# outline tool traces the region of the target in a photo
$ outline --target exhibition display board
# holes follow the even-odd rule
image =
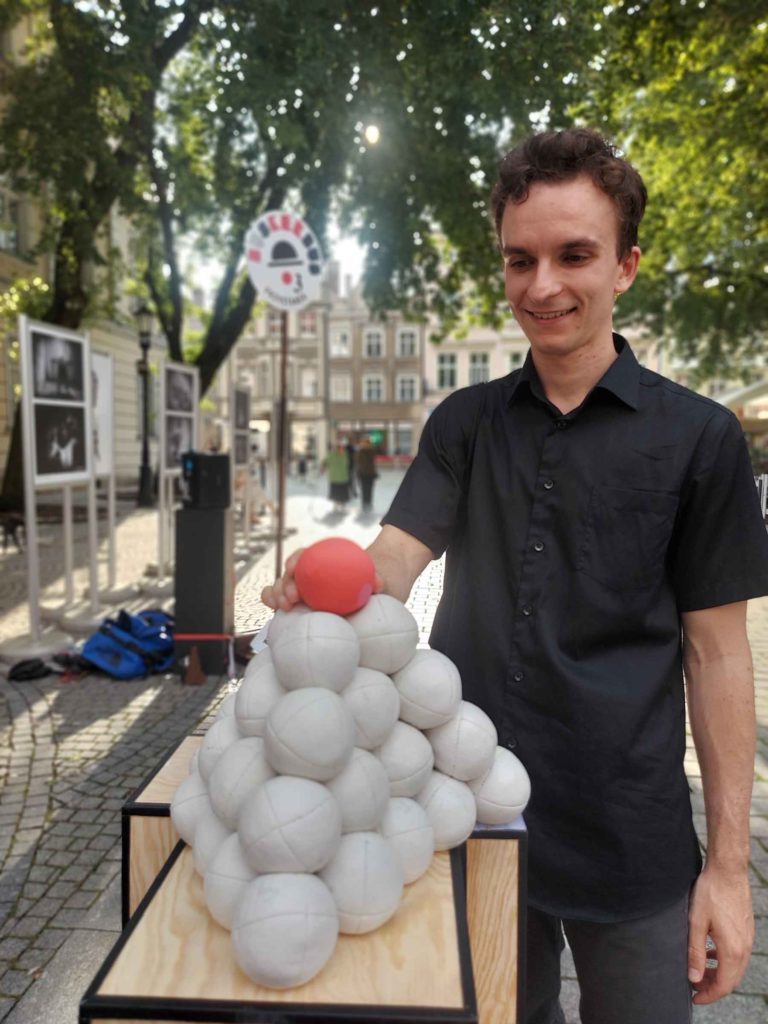
[[[233,496],[236,490],[238,482],[242,480],[242,508],[243,512],[242,531],[246,545],[249,543],[251,528],[251,469],[250,446],[251,390],[237,385],[232,390],[230,400],[230,415],[232,471],[231,475]]]
[[[27,657],[48,656],[68,641],[64,634],[49,634],[43,639],[41,623],[39,551],[37,525],[37,494],[57,489],[62,491],[64,609],[74,601],[74,551],[72,493],[74,487],[84,486],[87,492],[89,557],[89,569],[93,609],[96,601],[97,562],[96,513],[93,447],[92,372],[88,337],[55,325],[34,321],[22,315],[18,319],[22,388],[21,407],[27,559],[29,624],[29,635],[2,646],[2,657],[11,661]]]
[[[145,587],[146,592],[162,596],[165,589],[170,595],[173,584],[166,585],[166,570],[172,559],[173,513],[175,503],[174,486],[182,471],[181,459],[184,452],[197,449],[199,436],[198,412],[199,402],[199,371],[197,367],[178,363],[160,362],[159,480],[158,485],[158,580],[157,588]]]

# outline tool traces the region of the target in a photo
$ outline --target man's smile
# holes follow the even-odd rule
[[[542,311],[526,310],[527,313],[536,319],[543,320],[551,320],[561,318],[574,311],[576,307],[573,307],[569,309],[553,311]]]

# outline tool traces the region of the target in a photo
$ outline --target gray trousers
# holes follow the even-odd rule
[[[573,954],[581,993],[580,1010],[582,1024],[690,1024],[692,1017],[692,990],[687,978],[688,897],[684,898],[665,910],[640,919],[608,924],[560,919],[529,907],[527,913],[526,984],[526,1024],[564,1024],[565,1018],[559,1002],[560,984],[560,955],[564,947],[563,931]]]

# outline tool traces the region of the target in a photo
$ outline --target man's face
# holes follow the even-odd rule
[[[527,199],[518,204],[508,203],[503,216],[500,238],[505,269],[505,291],[511,309],[530,342],[534,355],[567,356],[612,350],[612,317],[615,294],[628,290],[636,273],[640,250],[635,246],[629,255],[620,261],[617,255],[618,217],[612,202],[586,175],[569,181],[557,183],[537,183],[531,186]]]

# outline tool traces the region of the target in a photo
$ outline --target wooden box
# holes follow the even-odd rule
[[[477,827],[461,853],[466,883],[467,922],[480,1024],[512,1024],[523,1019],[525,964],[525,929],[527,837],[524,822],[520,819],[509,827]],[[123,806],[123,871],[122,880],[123,924],[136,911],[179,841],[169,816],[170,801],[177,786],[187,774],[191,757],[202,741],[202,734],[185,738]]]
[[[81,1001],[79,1024],[113,1024],[117,1021],[196,1022],[259,1024],[326,1024],[349,1022],[417,1024],[478,1021],[468,936],[461,849],[435,855],[428,873],[406,889],[400,906],[391,921],[364,937],[341,935],[330,963],[309,983],[293,990],[274,990],[255,985],[236,967],[229,933],[210,918],[204,903],[202,881],[193,869],[191,849],[179,843]]]
[[[194,734],[183,739],[124,804],[122,810],[122,865],[121,888],[122,922],[124,926],[135,911],[162,869],[180,839],[170,819],[170,803],[177,787],[188,774],[191,758],[202,742],[205,734]]]

